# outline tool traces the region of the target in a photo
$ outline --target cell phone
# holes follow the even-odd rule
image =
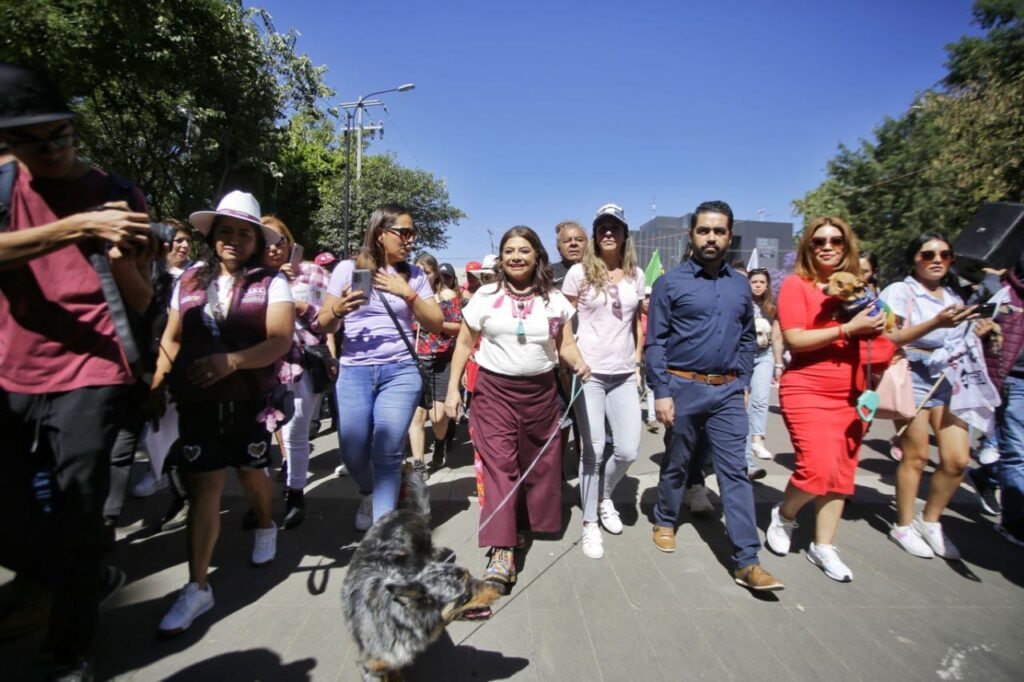
[[[995,313],[997,305],[996,303],[985,303],[977,306],[971,315],[984,318],[991,318]]]
[[[301,263],[304,249],[302,245],[298,244],[294,244],[290,256],[289,263],[294,271],[298,274],[297,271]]]
[[[370,295],[371,283],[371,272],[367,269],[354,269],[352,276],[351,290],[354,292],[357,291],[362,291],[368,299]]]

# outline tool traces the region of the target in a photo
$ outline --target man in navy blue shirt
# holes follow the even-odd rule
[[[675,552],[675,523],[683,498],[688,465],[702,431],[711,452],[720,486],[729,537],[733,545],[736,582],[755,591],[783,590],[783,584],[759,565],[760,537],[756,526],[752,486],[747,474],[745,443],[748,430],[745,399],[752,368],[755,345],[752,298],[748,280],[724,262],[732,234],[733,214],[727,203],[714,201],[700,204],[690,220],[690,257],[675,269],[655,281],[652,292],[645,349],[646,379],[654,394],[657,420],[673,431],[673,440],[661,463],[657,503],[654,509],[654,543],[661,551]]]

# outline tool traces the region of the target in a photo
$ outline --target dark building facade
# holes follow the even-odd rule
[[[733,237],[728,256],[728,262],[739,260],[747,262],[754,248],[757,248],[760,266],[773,269],[781,267],[786,254],[795,250],[793,224],[788,222],[778,222],[743,220],[736,219],[733,226]],[[666,271],[678,264],[685,253],[689,242],[689,227],[692,214],[687,213],[680,217],[656,216],[629,234],[635,246],[641,267],[646,267],[655,250],[659,251],[662,264]]]

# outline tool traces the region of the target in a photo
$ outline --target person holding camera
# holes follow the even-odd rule
[[[0,531],[0,563],[18,574],[19,587],[42,584],[51,597],[48,639],[59,676],[91,674],[90,650],[97,624],[100,599],[124,583],[125,574],[100,563],[104,535],[102,509],[108,488],[109,456],[120,421],[120,409],[134,381],[117,323],[126,323],[126,309],[145,310],[153,293],[145,273],[154,252],[146,203],[139,189],[126,180],[111,175],[77,157],[74,116],[54,84],[20,65],[0,63],[0,142],[14,156],[0,167],[0,428],[6,443],[0,451],[0,506],[7,521]]]
[[[250,194],[234,190],[223,198],[215,211],[200,211],[190,215],[190,223],[203,234],[208,248],[202,261],[184,273],[174,290],[153,386],[154,392],[167,389],[179,408],[180,465],[186,476],[190,506],[187,530],[189,580],[158,627],[162,635],[174,635],[187,629],[195,619],[213,607],[214,601],[207,574],[220,529],[220,503],[227,466],[235,467],[248,501],[257,517],[251,564],[262,567],[275,558],[277,529],[271,518],[272,489],[266,470],[270,463],[270,435],[284,417],[285,405],[271,401],[277,381],[274,365],[291,347],[296,314],[286,276],[262,266],[265,243],[279,240],[279,234],[260,224],[258,201]]]
[[[336,388],[339,413],[338,436],[343,461],[363,496],[355,518],[356,530],[365,531],[380,517],[396,508],[399,495],[404,442],[415,410],[421,399],[422,381],[413,344],[413,317],[428,334],[442,331],[444,318],[424,270],[407,262],[417,235],[412,215],[400,205],[384,204],[372,213],[366,232],[364,245],[355,259],[345,260],[334,269],[319,317],[320,326],[329,333],[341,328],[342,346],[339,377]]]

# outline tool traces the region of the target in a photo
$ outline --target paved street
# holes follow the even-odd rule
[[[914,559],[887,540],[895,464],[882,454],[892,427],[880,422],[869,436],[855,494],[836,542],[856,577],[851,584],[833,583],[803,557],[813,526],[810,508],[803,511],[791,555],[782,559],[763,550],[762,562],[788,585],[785,591],[759,599],[733,583],[728,566],[729,549],[720,513],[702,520],[685,517],[676,554],[664,555],[651,544],[650,521],[662,437],[645,432],[641,455],[616,495],[627,528],[621,536],[605,535],[605,559],[585,559],[579,547],[580,514],[574,489],[565,488],[565,535],[536,541],[528,552],[520,580],[512,595],[499,602],[493,619],[482,623],[457,622],[407,673],[408,680],[682,680],[694,678],[757,680],[917,680],[1020,679],[1024,663],[1024,551],[998,537],[966,485],[959,491],[945,520],[948,533],[963,551],[964,563]],[[130,583],[104,607],[98,647],[98,674],[103,678],[150,680],[357,680],[353,647],[339,610],[341,582],[358,538],[351,526],[358,499],[352,481],[333,477],[338,458],[334,433],[317,438],[305,525],[280,534],[277,560],[267,569],[250,568],[251,534],[240,529],[245,506],[236,483],[225,496],[222,533],[211,578],[217,605],[184,634],[168,641],[157,637],[156,626],[186,578],[183,531],[152,535],[151,530],[167,502],[163,494],[129,505],[111,561],[126,569]],[[459,561],[479,575],[485,559],[472,538],[478,518],[471,450],[463,444],[452,457],[454,466],[430,478],[437,542],[459,548]],[[792,468],[793,456],[777,408],[772,408],[767,445],[778,455],[765,465],[770,475],[755,486],[759,526],[763,529]],[[37,639],[26,638],[0,647],[7,680],[26,676]]]

